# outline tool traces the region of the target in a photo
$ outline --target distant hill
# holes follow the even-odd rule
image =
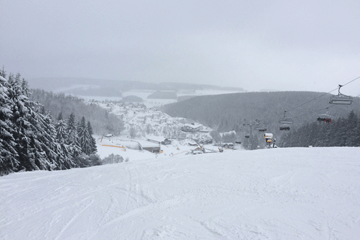
[[[176,92],[186,90],[193,90],[191,91],[208,89],[219,90],[229,90],[243,92],[243,88],[235,88],[221,87],[212,85],[177,83],[151,83],[135,81],[121,81],[101,79],[79,78],[34,78],[32,79],[28,79],[29,87],[35,89],[41,89],[54,92],[61,92],[81,96],[98,96],[117,97],[121,97],[123,92],[136,89],[143,90],[141,89],[152,90],[170,90]]]
[[[157,91],[147,97],[150,99],[177,99],[177,94],[173,91]]]
[[[163,111],[173,117],[182,117],[192,119],[220,131],[224,131],[245,129],[244,125],[256,119],[260,120],[260,125],[268,129],[268,132],[280,134],[279,127],[279,121],[283,116],[284,111],[288,110],[287,116],[293,118],[292,128],[299,128],[302,124],[316,121],[317,115],[326,112],[326,107],[329,107],[328,112],[334,119],[340,117],[346,117],[353,109],[358,115],[360,112],[360,98],[355,98],[353,104],[349,106],[331,105],[329,103],[330,94],[326,94],[317,92],[249,92],[247,93],[239,93],[196,97],[183,101],[167,105],[162,108]],[[316,98],[319,98],[314,101],[310,101]]]
[[[143,99],[137,96],[131,95],[127,96],[122,99],[122,102],[143,102]]]

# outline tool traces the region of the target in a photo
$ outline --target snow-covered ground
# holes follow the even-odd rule
[[[172,140],[172,144],[168,145],[161,145],[162,154],[157,154],[151,153],[145,150],[134,150],[140,146],[149,144],[154,146],[158,146],[158,144],[149,142],[145,140],[133,139],[129,139],[122,137],[112,137],[108,138],[106,137],[94,136],[97,142],[97,146],[98,154],[101,158],[105,158],[111,154],[116,154],[120,155],[125,159],[127,159],[131,161],[145,159],[151,160],[157,158],[165,158],[191,154],[192,150],[196,149],[199,146],[190,146],[188,142],[196,143],[189,140],[178,141],[176,140]],[[205,149],[206,152],[213,152],[220,153],[218,147],[208,144],[206,145],[202,145]],[[150,139],[156,139],[156,136],[149,136]],[[123,146],[126,148],[118,148],[118,146]]]
[[[215,154],[189,155],[131,160],[124,163],[54,172],[41,171],[10,174],[0,178],[0,239],[143,239],[336,239],[360,239],[360,148],[290,148],[288,149],[268,149],[252,151],[238,150]]]

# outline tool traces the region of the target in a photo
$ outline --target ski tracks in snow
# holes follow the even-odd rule
[[[57,172],[38,172],[14,174],[1,178],[0,199],[2,203],[0,210],[6,216],[0,219],[0,239],[125,239],[303,239],[348,239],[355,240],[360,234],[360,168],[357,158],[352,156],[359,155],[359,149],[280,149],[226,152],[221,154],[210,154],[143,160],[111,165]],[[340,158],[348,152],[347,158]]]

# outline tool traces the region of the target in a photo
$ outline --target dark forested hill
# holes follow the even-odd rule
[[[303,124],[315,121],[318,115],[327,111],[326,108],[329,107],[328,112],[335,119],[339,117],[346,117],[352,109],[356,113],[360,113],[360,98],[355,98],[353,104],[349,106],[331,105],[329,103],[330,94],[326,94],[317,92],[249,92],[247,93],[241,93],[218,95],[197,97],[184,101],[164,106],[163,111],[174,117],[182,117],[189,118],[209,126],[219,131],[226,131],[239,129],[244,124],[259,119],[262,125],[267,128],[269,132],[279,133],[279,121],[283,116],[284,111],[287,110],[287,116],[293,118],[293,123],[292,127],[296,129]]]

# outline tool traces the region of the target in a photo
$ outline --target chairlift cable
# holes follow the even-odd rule
[[[324,93],[319,96],[315,98],[305,102],[289,110],[286,110],[286,112],[289,112],[306,104],[316,100],[336,90],[338,90],[338,87],[326,93]],[[360,79],[360,76],[357,77],[346,83],[341,85],[341,87],[345,86],[359,79]]]
[[[284,119],[286,114],[286,113],[294,110],[302,106],[318,99],[336,90],[340,91],[340,88],[349,84],[359,79],[360,79],[360,76],[357,77],[342,85],[339,85],[339,87],[332,90],[326,93],[324,93],[317,97],[303,103],[299,105],[288,110],[285,110],[284,113]],[[294,118],[296,118],[307,115],[314,113],[319,111],[319,110],[299,115]],[[327,110],[335,105],[332,105],[326,108]],[[277,115],[279,115],[278,113]]]
[[[360,79],[360,76],[342,85],[342,87],[347,85],[355,81],[356,80]]]
[[[329,106],[325,108],[322,108],[314,111],[305,113],[300,115],[295,116],[294,118],[296,118],[308,115],[319,112],[320,111],[326,109],[328,109],[335,106],[333,105]]]
[[[338,89],[339,88],[336,88],[326,93],[324,93],[321,95],[315,98],[301,104],[291,109],[286,111],[287,112],[289,112],[293,110],[306,104],[316,100],[324,96],[325,95],[326,95]]]

